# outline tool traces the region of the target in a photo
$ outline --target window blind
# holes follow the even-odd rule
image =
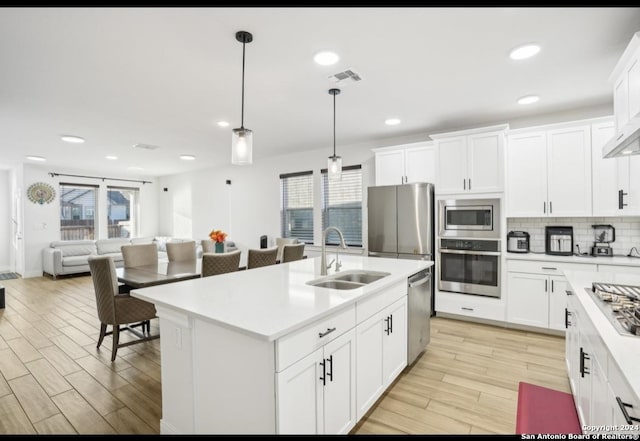
[[[347,246],[362,246],[362,174],[361,165],[352,166],[343,167],[341,180],[336,181],[328,179],[327,169],[321,169],[322,178],[321,193],[322,205],[322,229],[332,226],[337,227],[343,234]],[[339,238],[336,232],[330,232],[326,238],[326,245],[339,245]]]
[[[138,218],[139,188],[107,186],[107,202],[108,238],[129,238],[136,237],[139,225]]]
[[[313,244],[313,171],[305,171],[296,173],[284,174],[280,175],[280,183],[281,205],[280,209],[281,219],[281,237],[286,238],[296,238],[301,242]]]
[[[95,226],[97,194],[98,186],[64,183],[60,183],[60,224],[61,240],[93,240],[96,238],[95,231]]]

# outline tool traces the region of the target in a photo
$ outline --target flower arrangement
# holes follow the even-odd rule
[[[225,233],[221,230],[213,230],[209,233],[209,237],[214,241],[218,243],[223,243],[227,237],[227,233]]]

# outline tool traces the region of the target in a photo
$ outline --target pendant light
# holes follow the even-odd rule
[[[329,94],[333,96],[333,155],[328,158],[328,178],[331,180],[341,180],[342,174],[342,158],[336,155],[335,118],[335,99],[336,95],[340,94],[340,89],[333,88],[328,91]]]
[[[253,38],[251,33],[244,31],[238,31],[236,34],[236,40],[243,44],[242,71],[242,101],[241,126],[232,130],[232,164],[237,165],[252,165],[252,131],[248,129],[244,128],[243,122],[244,120],[244,83],[245,61],[245,44],[252,42]]]

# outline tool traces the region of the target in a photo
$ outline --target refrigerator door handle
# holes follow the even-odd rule
[[[431,275],[427,274],[426,276],[416,280],[410,280],[408,284],[409,288],[417,287],[426,283],[431,279]]]

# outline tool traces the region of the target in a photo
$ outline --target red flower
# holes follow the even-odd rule
[[[220,243],[224,242],[227,236],[227,233],[225,233],[221,230],[213,230],[209,233],[209,237],[214,241]]]

